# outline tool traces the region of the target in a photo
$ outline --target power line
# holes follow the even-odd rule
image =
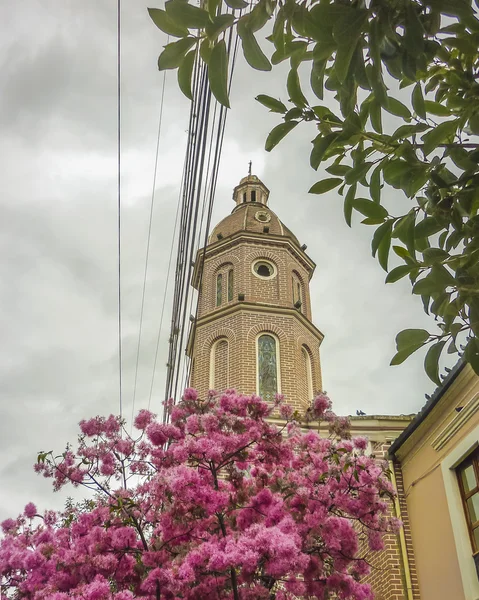
[[[195,64],[194,91],[190,114],[190,133],[186,155],[186,163],[187,167],[183,197],[175,277],[175,287],[169,345],[169,351],[165,399],[170,397],[177,398],[178,386],[183,379],[188,359],[184,357],[183,370],[179,353],[183,348],[186,318],[192,313],[188,306],[191,301],[193,292],[189,287],[194,264],[193,259],[198,250],[202,229],[204,229],[204,252],[207,244],[225,129],[227,109],[221,105],[217,128],[209,128],[211,93],[209,88],[207,66],[197,58]],[[204,207],[198,227],[198,213],[201,200],[202,182],[210,180],[204,191],[207,197],[207,224],[203,227]],[[210,168],[210,153],[205,173],[205,156],[208,137],[210,138],[210,152],[215,138],[215,149],[212,167]],[[233,58],[231,64],[229,85],[231,90],[231,85],[237,46],[237,37],[235,37]],[[228,43],[228,52],[231,57],[233,33],[230,29]],[[194,343],[195,323],[190,332],[191,337],[190,344]],[[201,279],[202,270],[199,264]],[[196,315],[199,313],[196,305]],[[203,194],[203,208],[205,198]]]
[[[131,424],[133,422],[136,396],[139,362],[143,321],[145,298],[147,276],[150,248],[151,235],[156,185],[160,142],[162,126],[164,101],[166,78],[166,71],[163,72],[163,77],[158,127],[157,136],[153,179],[150,206],[148,230],[146,249],[145,263],[142,294],[140,315],[136,362],[134,384],[132,406]]]
[[[121,0],[117,0],[117,5],[117,122],[117,126],[118,136],[117,140],[118,152],[118,187],[117,210],[118,216],[117,220],[118,236],[118,349],[119,371],[119,413],[121,419],[123,414],[122,397],[122,329],[121,306]]]
[[[169,284],[170,276],[174,247],[174,242],[176,235],[178,223],[178,219],[180,212],[180,201],[178,200],[174,226],[171,242],[169,258],[164,291],[158,331],[156,347],[151,382],[148,403],[148,410],[150,409],[153,390],[154,385],[159,348],[160,339],[162,330],[165,307]],[[182,181],[180,185],[180,190],[182,189],[183,183],[184,173],[183,171]]]

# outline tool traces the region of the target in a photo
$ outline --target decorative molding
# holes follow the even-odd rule
[[[462,409],[431,443],[432,447],[437,451],[441,450],[452,438],[479,409],[479,393],[477,393]]]
[[[320,345],[324,338],[324,334],[309,321],[304,315],[293,308],[282,307],[274,305],[270,305],[263,303],[254,303],[245,301],[227,305],[220,307],[208,314],[199,318],[196,323],[197,330],[202,326],[210,322],[230,315],[236,312],[245,312],[260,313],[290,316],[297,320],[317,338]]]

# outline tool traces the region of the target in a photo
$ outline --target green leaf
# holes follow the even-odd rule
[[[362,162],[350,170],[347,174],[345,178],[345,182],[349,185],[357,182],[364,178],[367,173],[373,164],[372,162]]]
[[[180,89],[187,98],[191,100],[193,99],[191,85],[192,75],[194,63],[196,52],[196,50],[192,50],[187,54],[182,62],[179,67],[177,76]]]
[[[444,340],[436,343],[430,347],[425,357],[424,366],[426,373],[430,379],[438,385],[442,385],[439,376],[439,358],[442,351],[446,342]]]
[[[208,66],[210,58],[212,50],[212,46],[208,38],[204,38],[200,45],[200,57]]]
[[[176,24],[167,14],[164,10],[153,8],[148,8],[148,12],[150,17],[158,28],[169,35],[182,38],[188,36],[188,29]]]
[[[332,175],[343,176],[350,170],[351,170],[351,167],[346,165],[340,164],[334,164],[327,168],[326,169],[327,172]]]
[[[382,268],[387,272],[389,254],[391,242],[391,236],[393,220],[388,220],[377,229],[373,237],[373,257],[375,253],[376,245],[377,243],[377,248],[378,260]]]
[[[371,176],[370,183],[370,193],[372,200],[376,203],[380,204],[381,185],[380,181],[380,177],[382,166],[380,163],[374,170]]]
[[[354,200],[353,205],[355,209],[367,217],[380,219],[384,219],[388,216],[388,212],[383,206],[372,201],[368,199],[362,198],[358,198]]]
[[[356,192],[357,186],[358,185],[354,184],[348,190],[345,197],[344,206],[344,215],[347,225],[351,228],[351,222],[353,206],[354,201]]]
[[[395,98],[389,96],[385,110],[391,114],[398,116],[408,121],[411,119],[411,114],[409,109],[405,105]]]
[[[439,223],[434,217],[426,217],[415,226],[414,234],[416,239],[420,239],[426,237],[428,237],[437,233],[443,229],[444,225]]]
[[[408,265],[400,265],[389,272],[386,278],[385,283],[393,283],[399,280],[410,273],[414,266]]]
[[[451,116],[451,111],[447,107],[437,102],[430,101],[425,99],[425,108],[428,113],[433,114],[437,116]]]
[[[344,11],[342,15],[334,21],[333,30],[333,37],[338,45],[334,67],[334,71],[340,82],[345,82],[349,71],[351,60],[363,31],[364,26],[368,19],[369,11],[365,9],[350,9]]]
[[[309,189],[309,193],[320,194],[326,193],[331,190],[340,185],[344,181],[340,178],[327,178],[316,183]]]
[[[326,59],[322,60],[313,60],[310,77],[310,82],[311,88],[316,97],[322,100],[324,95],[324,74],[326,66]]]
[[[234,9],[242,9],[246,8],[250,4],[245,0],[224,0],[226,5]]]
[[[227,80],[228,76],[228,57],[225,40],[220,40],[213,48],[210,57],[208,68],[208,75],[211,91],[219,103],[228,108],[230,107],[228,95],[228,84]]]
[[[459,124],[459,119],[455,119],[453,120],[444,122],[439,124],[432,130],[422,136],[422,140],[424,144],[423,150],[426,155],[430,154],[434,150],[441,144],[454,136]]]
[[[405,329],[396,336],[396,344],[398,352],[391,361],[390,365],[399,365],[418,349],[423,346],[429,337],[429,333],[425,330],[419,329]]]
[[[379,102],[374,98],[370,104],[370,108],[369,113],[372,127],[377,133],[382,134],[382,119],[381,114],[382,108]]]
[[[415,134],[420,133],[424,131],[430,127],[425,124],[420,124],[410,125],[406,124],[399,127],[393,134],[390,139],[391,142],[401,139],[409,138]]]
[[[439,292],[443,292],[447,287],[454,286],[456,283],[454,278],[444,266],[435,264],[433,265],[430,273],[424,278],[416,282],[412,290],[413,294],[422,295],[431,295]]]
[[[414,88],[412,95],[412,104],[415,111],[418,116],[423,119],[426,119],[426,108],[422,91],[421,84],[419,81]]]
[[[389,234],[389,238],[392,230],[393,220],[389,219],[377,228],[374,234],[371,245],[372,255],[374,257],[379,247],[381,242],[385,236]]]
[[[255,99],[267,108],[272,112],[284,114],[287,112],[287,108],[281,101],[269,96],[265,95],[258,95]]]
[[[307,105],[307,101],[301,90],[299,77],[297,69],[291,69],[288,75],[287,80],[287,90],[291,100],[295,105],[299,107],[303,107]]]
[[[423,252],[424,262],[429,265],[440,263],[449,258],[449,254],[445,251],[439,248],[426,248]]]
[[[205,30],[206,35],[213,41],[224,31],[230,27],[234,23],[235,17],[231,14],[221,14],[214,17],[213,20],[206,25]]]
[[[424,344],[428,340],[430,336],[429,332],[423,329],[406,329],[397,334],[396,339],[396,347],[398,351],[403,350],[411,346],[419,344]]]
[[[479,339],[475,337],[470,339],[466,347],[464,356],[467,361],[471,364],[471,366],[477,375],[479,375]]]
[[[246,60],[251,67],[257,70],[264,71],[270,71],[272,67],[270,62],[261,49],[253,33],[246,25],[241,28],[238,24],[238,34],[240,35],[242,42],[243,52]]]
[[[300,122],[297,121],[287,121],[276,126],[269,134],[266,141],[265,146],[265,150],[269,152]]]
[[[409,162],[399,159],[395,159],[397,160],[392,160],[384,167],[383,172],[383,176],[385,181],[389,184],[396,188],[400,186],[402,177],[407,174],[410,174],[411,166]]]
[[[187,53],[197,41],[197,38],[193,37],[187,37],[181,39],[178,41],[166,45],[158,60],[158,67],[160,71],[163,70],[177,68],[181,63]]]
[[[184,0],[170,0],[165,3],[166,14],[179,26],[189,28],[204,28],[210,21],[209,13],[205,10],[191,4]]]
[[[320,133],[313,141],[313,148],[311,152],[310,159],[310,164],[313,169],[317,170],[321,162],[326,151],[337,136],[337,133],[332,133],[325,136]]]

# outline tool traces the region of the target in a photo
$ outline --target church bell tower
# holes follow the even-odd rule
[[[249,174],[234,188],[233,197],[235,205],[230,215],[224,219],[213,229],[206,248],[198,250],[192,281],[192,285],[199,291],[198,313],[194,337],[190,336],[187,352],[192,362],[190,384],[203,398],[210,388],[220,392],[231,387],[244,394],[258,394],[266,400],[272,400],[276,393],[284,394],[286,402],[296,409],[303,410],[309,406],[314,394],[322,389],[319,348],[324,335],[312,324],[309,285],[315,266],[296,237],[280,220],[268,206],[269,190],[257,176]]]

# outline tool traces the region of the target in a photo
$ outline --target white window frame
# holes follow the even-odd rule
[[[277,267],[272,261],[268,259],[264,259],[260,258],[253,261],[251,266],[251,270],[254,276],[261,280],[265,280],[267,281],[273,279],[277,276]],[[258,274],[255,269],[256,265],[260,263],[266,264],[272,268],[273,272],[270,276],[266,277]]]
[[[256,395],[260,396],[259,395],[259,338],[264,335],[268,335],[275,340],[276,350],[276,365],[277,387],[277,394],[281,394],[281,364],[280,345],[279,338],[272,332],[267,330],[263,330],[256,336],[255,343],[255,354],[256,376]]]
[[[463,587],[465,600],[479,600],[479,580],[474,561],[472,556],[473,552],[457,477],[456,468],[479,446],[479,424],[445,457],[441,463],[441,469],[454,538]]]

